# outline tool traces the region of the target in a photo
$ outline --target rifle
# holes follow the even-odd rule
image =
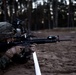
[[[6,46],[6,49],[8,49],[14,46],[22,45],[23,46],[27,45],[28,46],[31,44],[35,44],[33,43],[39,44],[52,43],[54,43],[62,41],[71,41],[71,39],[59,39],[59,36],[49,36],[46,38],[38,38],[32,35],[27,35],[26,37],[24,36],[16,37],[12,37],[17,40],[10,42],[6,42],[0,43],[0,46],[5,46],[4,45]],[[30,55],[31,55],[32,52],[33,54],[32,53],[33,57],[35,68],[36,75],[41,75],[41,73],[37,59],[36,52],[28,51],[22,51],[20,55],[21,55],[21,56],[17,55],[19,56],[16,56],[16,58],[13,59],[18,62],[19,62],[23,61],[24,63],[24,60],[28,60]],[[3,65],[5,65],[5,67],[2,66],[4,69],[6,66],[6,64],[10,64],[8,63],[7,63]],[[23,54],[23,58],[22,55],[22,53]],[[3,47],[3,48],[4,48],[5,47]],[[20,58],[17,58],[18,57]],[[25,59],[25,58],[26,58],[27,59]],[[18,59],[19,59],[19,60],[18,61]],[[38,72],[40,73],[37,73]],[[15,57],[15,56],[14,56],[14,57]]]
[[[7,47],[5,48],[7,49],[8,49],[14,46],[20,45],[24,45],[25,47],[25,45],[36,44],[41,44],[50,43],[54,43],[62,41],[71,41],[71,39],[60,39],[59,36],[49,36],[46,38],[36,38],[36,36],[31,35],[25,36],[27,37],[23,36],[17,37],[12,37],[16,40],[12,42],[4,42],[0,43],[0,47],[3,47],[0,49],[4,48],[3,46]],[[34,37],[34,38],[33,39],[33,37]]]
[[[25,38],[24,36],[20,37],[13,37],[17,40],[14,42],[9,42],[8,44],[18,45],[19,44],[25,44],[23,45],[31,44],[35,44],[33,43],[39,44],[52,43],[54,43],[62,41],[71,41],[71,39],[59,39],[59,36],[49,36],[46,38],[33,38],[31,37],[36,37],[31,35]]]
[[[21,40],[21,42],[15,42],[15,44],[17,44],[21,43],[22,45],[22,43],[29,44],[34,44],[32,43],[41,44],[50,43],[54,43],[62,41],[71,41],[71,39],[61,39],[60,41],[59,36],[49,36],[46,38],[30,38],[34,36],[29,36],[25,38],[23,37],[19,37]],[[41,75],[41,71],[39,65],[37,57],[36,52],[33,52],[32,56],[33,55],[34,64],[35,70],[35,74],[37,75]],[[17,38],[17,37],[16,36],[16,38]]]

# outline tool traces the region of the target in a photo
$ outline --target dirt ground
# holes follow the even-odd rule
[[[40,67],[42,75],[76,75],[76,31],[72,29],[66,30],[68,29],[64,30],[65,29],[61,30],[58,29],[54,30],[46,30],[33,32],[35,36],[36,35],[38,37],[42,37],[40,38],[47,37],[49,35],[59,35],[60,37],[60,39],[72,39],[72,41],[63,41],[55,43],[40,44],[36,45],[37,49],[36,51],[39,62]],[[31,58],[27,63],[22,64],[18,64],[12,63],[8,69],[3,71],[0,71],[0,75],[35,75],[34,65],[32,57]]]

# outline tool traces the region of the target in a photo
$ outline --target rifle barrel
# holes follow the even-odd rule
[[[57,41],[55,40],[44,39],[31,39],[33,40],[28,40],[29,43],[35,43],[39,44],[50,43],[55,43]]]
[[[73,41],[70,39],[59,39],[59,41]]]

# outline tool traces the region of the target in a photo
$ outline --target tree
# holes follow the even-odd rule
[[[32,0],[28,0],[27,5],[27,9],[28,21],[28,28],[29,32],[31,28],[31,23],[32,17],[31,19],[32,7]]]
[[[69,4],[68,13],[69,13],[68,18],[68,27],[74,27],[74,17],[73,13],[74,15],[73,8],[73,4],[72,0],[69,0]]]
[[[51,24],[51,18],[50,11],[51,13],[50,9],[51,7],[50,6],[52,2],[50,1],[52,0],[48,0],[47,4],[48,8],[47,6],[48,16],[48,25],[49,29],[53,29],[53,24]]]
[[[53,2],[52,6],[53,4],[53,25],[54,27],[58,27],[58,0],[53,0],[52,4]]]

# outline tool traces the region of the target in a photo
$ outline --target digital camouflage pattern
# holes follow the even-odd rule
[[[7,38],[11,36],[12,36],[12,24],[11,24],[7,22],[0,22],[0,41],[3,41],[3,39]]]
[[[6,67],[6,65],[7,67],[10,62],[10,59],[5,55],[1,57],[0,60],[0,69],[5,69]]]
[[[14,61],[16,63],[23,63],[28,61],[28,59],[30,59],[32,52],[35,51],[36,47],[35,49],[35,45],[30,45],[32,46],[15,46],[7,50],[4,55],[0,58],[0,69],[5,69],[9,64],[9,63]]]
[[[1,55],[0,62],[0,69],[5,69],[7,67],[10,62],[11,61],[24,62],[25,59],[29,59],[31,54],[34,49],[33,47],[35,46],[21,46],[23,45],[14,46],[8,49],[9,48],[5,48],[8,46],[6,44],[9,42],[11,42],[15,40],[12,38],[10,38],[16,35],[14,34],[12,30],[13,30],[13,28],[11,24],[7,22],[0,22],[0,43],[5,42],[6,42],[5,47],[4,45],[2,45],[4,46],[0,45],[0,49],[2,49],[0,51],[4,49],[6,49],[4,55],[2,57]],[[16,37],[18,35],[20,34],[16,33],[17,34]]]

